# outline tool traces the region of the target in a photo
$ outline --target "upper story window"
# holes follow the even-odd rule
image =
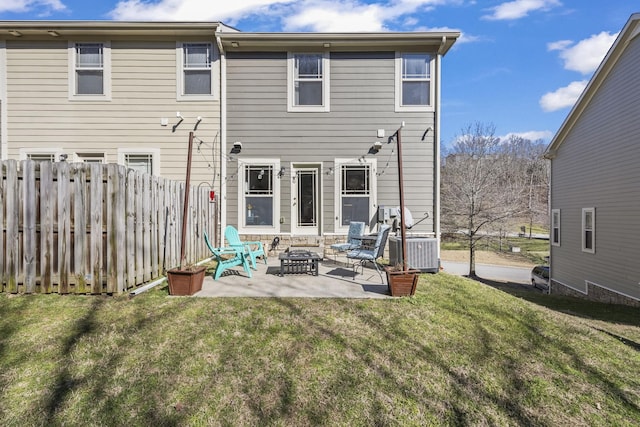
[[[110,86],[110,43],[71,43],[69,47],[70,81],[69,85],[70,91],[70,99],[81,100],[109,100],[111,95]]]
[[[178,46],[180,69],[178,80],[178,99],[187,100],[210,100],[214,93],[215,89],[213,68],[214,58],[214,51],[212,43],[183,43]]]
[[[290,53],[288,57],[288,111],[294,112],[299,111],[324,112],[329,111],[329,60],[328,53]]]
[[[433,58],[430,54],[422,53],[398,53],[396,57],[396,111],[427,111],[433,108],[432,96],[433,91],[432,76],[432,64]]]

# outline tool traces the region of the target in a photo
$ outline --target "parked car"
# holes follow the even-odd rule
[[[540,287],[541,289],[548,290],[549,286],[549,266],[543,265],[538,265],[533,268],[531,274],[531,282],[534,287]]]

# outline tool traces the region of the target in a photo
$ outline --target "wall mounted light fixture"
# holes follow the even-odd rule
[[[232,154],[238,154],[241,152],[242,148],[242,142],[238,141],[236,141],[235,143],[234,141],[231,151]]]

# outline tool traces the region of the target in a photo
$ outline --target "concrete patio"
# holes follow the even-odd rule
[[[202,290],[194,295],[198,297],[242,297],[309,298],[391,298],[388,292],[386,281],[383,273],[384,282],[373,267],[365,267],[363,274],[359,267],[358,274],[354,275],[353,269],[341,262],[336,262],[326,258],[319,263],[319,273],[317,277],[310,274],[288,274],[283,277],[280,276],[280,263],[277,257],[268,257],[268,265],[259,260],[257,266],[257,271],[252,269],[252,278],[248,278],[242,267],[235,267],[226,271],[216,282],[209,273],[205,278]]]

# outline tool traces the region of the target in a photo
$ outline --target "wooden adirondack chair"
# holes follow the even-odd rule
[[[215,257],[218,263],[214,274],[214,280],[217,280],[221,276],[223,272],[231,267],[242,265],[249,278],[253,277],[243,248],[235,247],[229,247],[213,248],[206,232],[204,234],[205,243],[211,252]]]
[[[267,257],[261,241],[242,241],[238,231],[234,226],[228,225],[225,229],[225,237],[230,247],[236,248],[240,248],[251,261],[251,267],[257,271],[256,260],[257,257],[262,256],[265,264],[267,264]]]

